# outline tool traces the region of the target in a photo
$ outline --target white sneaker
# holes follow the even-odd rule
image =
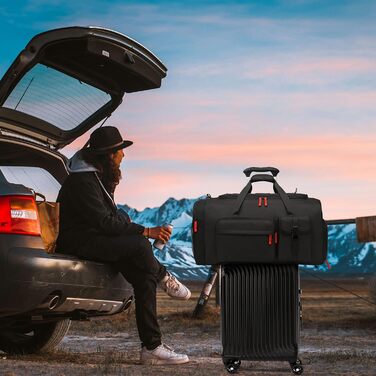
[[[184,300],[188,300],[191,296],[191,291],[184,285],[180,282],[172,275],[168,272],[166,272],[166,276],[161,280],[159,284],[162,289],[171,297],[177,299]]]
[[[189,362],[188,355],[175,353],[170,347],[164,344],[162,344],[153,350],[147,350],[146,347],[143,347],[140,353],[140,360],[141,364],[158,365],[166,365],[181,364]]]

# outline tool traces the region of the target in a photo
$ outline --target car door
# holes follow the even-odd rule
[[[162,79],[166,76],[167,69],[159,59],[139,43],[119,33],[106,29],[94,27],[69,27],[49,31],[36,35],[19,54],[0,82],[0,128],[13,132],[58,150],[71,142],[96,124],[110,115],[121,104],[124,94],[160,87]]]

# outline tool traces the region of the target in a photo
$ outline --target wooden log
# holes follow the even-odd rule
[[[372,242],[376,241],[376,216],[368,216],[366,217],[358,217],[355,219],[356,225],[357,234],[358,242]]]

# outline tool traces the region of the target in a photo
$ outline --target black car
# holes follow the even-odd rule
[[[97,27],[69,27],[49,31],[36,35],[18,56],[0,82],[0,350],[10,353],[28,353],[51,350],[59,343],[66,333],[72,320],[80,320],[92,317],[116,314],[128,308],[133,298],[130,284],[117,272],[107,265],[56,253],[47,253],[41,239],[35,192],[45,195],[49,201],[54,201],[61,185],[68,174],[67,159],[59,150],[108,117],[120,104],[125,93],[131,93],[160,87],[167,70],[158,58],[137,42],[117,32]]]

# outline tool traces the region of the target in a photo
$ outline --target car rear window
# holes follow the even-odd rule
[[[37,167],[4,166],[0,166],[0,170],[3,174],[5,178],[9,183],[20,184],[32,189],[37,192],[43,194],[46,198],[47,201],[56,201],[57,196],[61,186],[57,180],[47,171],[41,168]]]
[[[37,64],[28,72],[23,77],[12,91],[4,103],[3,107],[19,111],[38,118],[48,122],[63,130],[67,131],[76,127],[111,100],[111,96],[101,90],[80,81],[72,77],[54,69],[41,64]]]

